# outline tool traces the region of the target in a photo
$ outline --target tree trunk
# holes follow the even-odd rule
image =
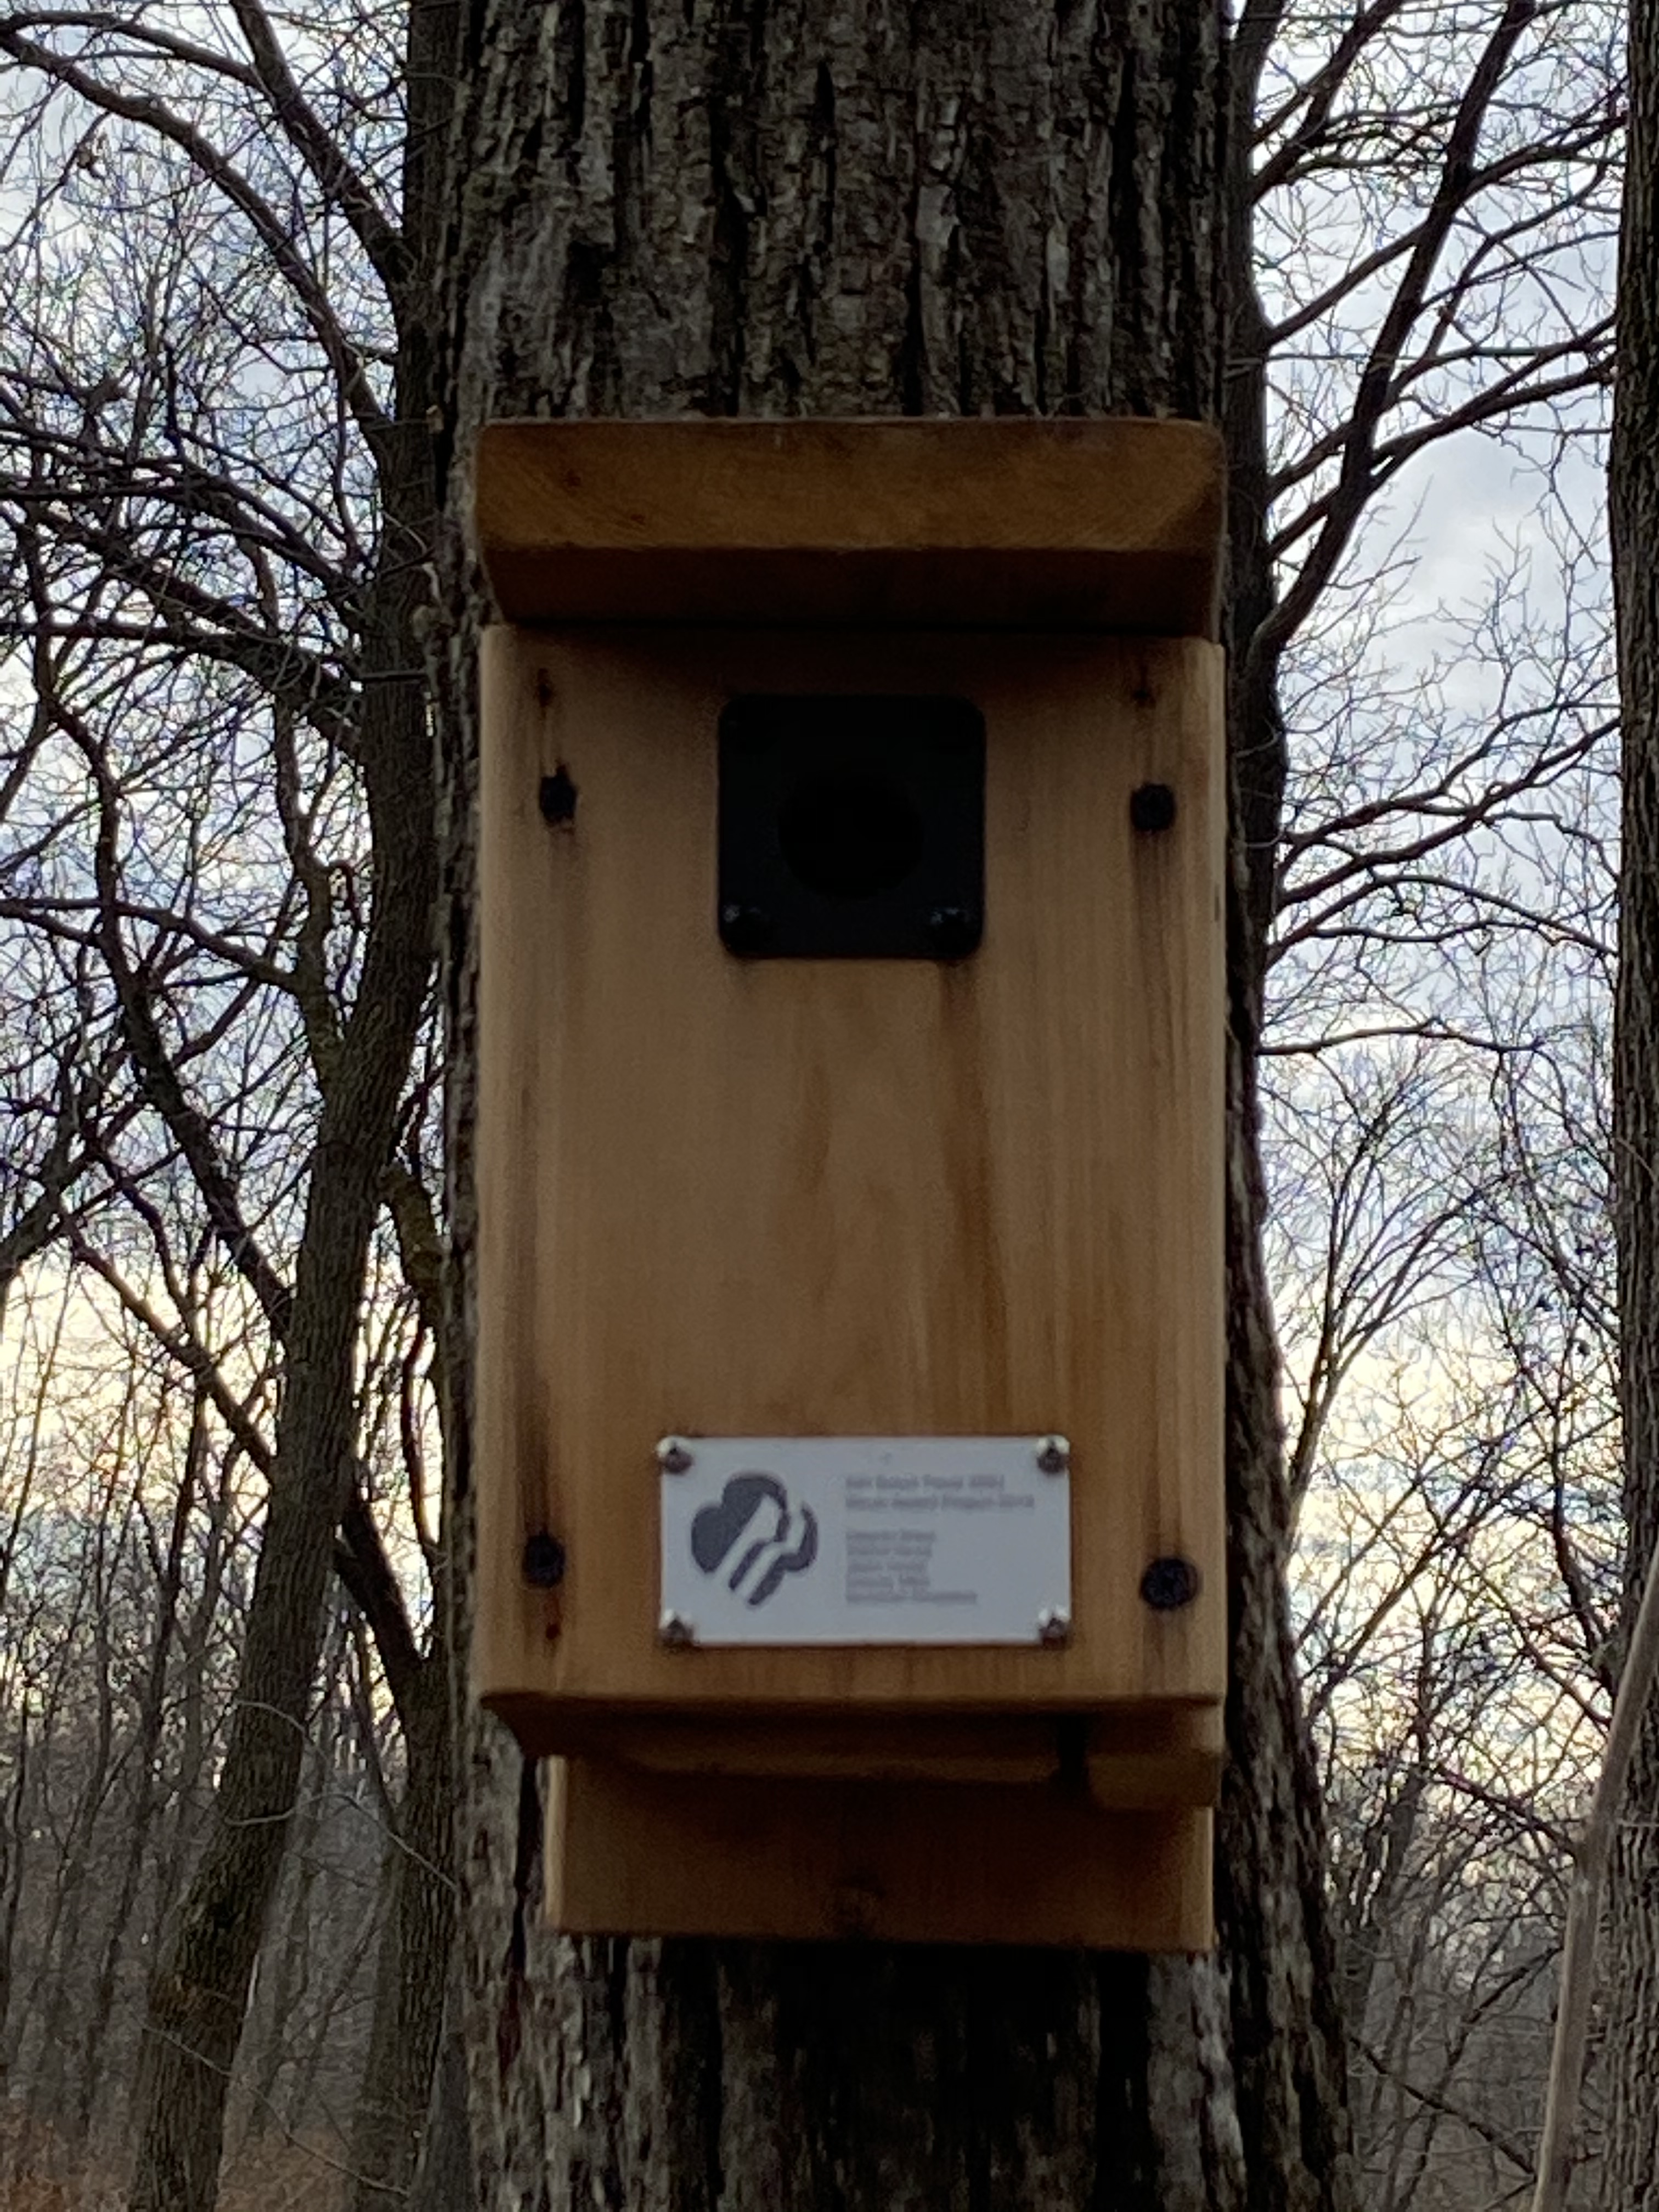
[[[1610,474],[1611,520],[1623,716],[1623,808],[1620,972],[1615,1040],[1613,1158],[1620,1274],[1627,1543],[1625,1615],[1627,1633],[1659,1534],[1659,0],[1634,0],[1630,15],[1631,110],[1620,287],[1619,362]],[[1607,2143],[1602,2198],[1609,2212],[1633,2212],[1650,2205],[1659,2161],[1659,1700],[1648,1701],[1613,1856],[1609,1897]]]
[[[584,5],[479,0],[464,55],[440,462],[451,517],[465,514],[469,442],[483,420],[508,414],[1164,413],[1216,418],[1221,411],[1229,203],[1248,149],[1229,133],[1230,83],[1219,9],[1179,0],[957,0],[949,9],[875,0],[586,0]],[[1287,1529],[1272,1324],[1262,1272],[1254,1057],[1262,967],[1261,857],[1277,830],[1275,761],[1251,764],[1249,870],[1235,821],[1229,1148],[1231,1759],[1220,1818],[1219,1952],[1198,1960],[904,1948],[554,1942],[537,1929],[540,1805],[535,1779],[497,1730],[475,1719],[463,1776],[473,2133],[480,2207],[624,2203],[634,2212],[1091,2206],[1116,2212],[1336,2212],[1348,2197],[1341,2044],[1328,1954],[1317,1801],[1296,1695],[1284,1583]],[[450,1348],[456,1487],[468,1490],[465,1345],[471,1312],[473,635],[463,625],[447,669],[451,1203],[456,1261]],[[1261,376],[1232,410],[1260,446]]]
[[[355,1352],[368,1249],[398,1103],[425,994],[431,916],[431,823],[422,706],[397,697],[414,688],[389,679],[410,653],[403,623],[387,626],[383,681],[369,690],[363,753],[374,828],[375,902],[359,997],[322,1117],[285,1352],[285,1380],[270,1488],[247,1625],[236,1711],[205,1847],[151,1990],[132,2212],[207,2212],[215,2201],[227,2086],[301,1768],[323,1610],[355,1439]]]
[[[394,431],[380,459],[385,538],[365,614],[357,751],[372,832],[374,894],[360,984],[323,1102],[290,1310],[283,1318],[283,1386],[271,1480],[246,1629],[234,1718],[203,1853],[151,1988],[131,2212],[208,2212],[215,2200],[228,2078],[298,1782],[337,1529],[349,1483],[356,1434],[356,1359],[367,1258],[430,974],[435,872],[430,746],[410,618],[425,597],[422,575],[429,501],[418,392],[403,394],[416,419]]]
[[[345,1660],[346,1622],[331,1608],[319,1670],[318,1716],[307,1742],[281,1869],[271,1903],[270,1924],[259,1953],[238,2053],[239,2086],[246,2116],[234,2152],[240,2159],[258,2149],[267,2133],[283,2134],[305,2101],[294,2080],[305,2072],[305,2058],[298,2052],[295,2016],[310,1997],[318,1935],[318,1889],[325,1871],[318,1848],[337,1759],[338,1717],[333,1696]],[[325,1981],[337,1972],[338,1962],[331,1955],[321,1968]],[[285,2110],[278,2097],[285,2072],[289,2076]]]
[[[440,2051],[421,2145],[420,2160],[409,2192],[406,2212],[464,2212],[472,2201],[472,2171],[463,1996],[459,1969],[460,1946],[451,1941],[450,1971]]]
[[[216,2199],[227,2091],[251,1981],[295,1796],[335,1536],[349,1491],[356,1427],[355,1368],[368,1255],[431,975],[438,883],[434,760],[416,630],[426,607],[433,506],[427,413],[432,390],[429,306],[434,250],[444,216],[438,152],[452,106],[456,11],[452,0],[409,7],[405,46],[407,118],[403,173],[403,290],[392,302],[398,337],[394,420],[374,450],[381,535],[362,616],[355,750],[369,820],[374,893],[360,980],[325,1091],[290,1308],[283,1328],[284,1363],[275,1462],[247,1627],[236,1712],[206,1845],[151,1992],[131,2212],[208,2212]],[[404,2023],[430,2069],[442,2013],[443,1971],[411,1956],[417,1991]],[[447,1851],[431,1838],[440,1885],[448,1881]]]
[[[112,1498],[102,1500],[102,1516],[91,1551],[89,1597],[97,1675],[96,1712],[88,1765],[72,1819],[64,1839],[56,1875],[52,1923],[40,1967],[47,1989],[34,2074],[27,2095],[30,2123],[64,2133],[65,2094],[74,2026],[84,1995],[80,1961],[90,1932],[88,1887],[99,1820],[108,1795],[114,1746],[113,1687],[109,1623]]]
[[[190,1429],[156,1593],[158,1607],[139,1702],[137,1729],[131,1756],[135,1775],[131,1803],[124,1825],[120,1879],[87,2014],[82,2045],[80,2075],[69,2140],[76,2151],[85,2151],[102,2084],[105,2046],[113,2011],[118,1975],[149,1854],[151,1833],[158,1806],[161,1754],[166,1723],[168,1664],[174,1640],[189,1522],[200,1485],[207,1444],[207,1406],[199,1391],[193,1399]]]
[[[352,2140],[352,2212],[380,2212],[389,2194],[407,2195],[416,2170],[441,2034],[456,1919],[450,1845],[454,1802],[448,1684],[442,1648],[423,1664],[402,1706],[406,1772],[396,1833],[389,1842],[382,1891],[387,1899],[386,1924],[381,1937],[369,2049],[355,2114]]]

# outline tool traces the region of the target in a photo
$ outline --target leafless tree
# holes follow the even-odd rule
[[[447,1707],[441,1644],[417,1639],[370,1497],[356,1405],[359,1323],[380,1221],[399,1239],[414,1298],[434,1273],[414,1055],[428,993],[435,874],[429,744],[410,621],[422,598],[427,483],[419,222],[396,222],[397,175],[415,219],[430,143],[422,114],[443,88],[422,57],[426,17],[413,17],[409,115],[376,109],[364,82],[302,83],[262,10],[246,6],[218,50],[155,18],[4,18],[0,48],[39,90],[19,142],[32,159],[41,318],[23,332],[6,381],[7,502],[34,643],[32,697],[58,778],[79,783],[50,829],[52,877],[32,901],[36,929],[95,956],[120,1043],[139,1155],[104,1144],[105,1182],[152,1231],[157,1274],[135,1279],[83,1234],[75,1246],[234,1419],[235,1384],[181,1318],[161,1251],[180,1200],[232,1261],[284,1381],[271,1429],[240,1437],[268,1486],[233,1721],[194,1871],[176,1902],[152,1989],[135,2203],[210,2203],[231,2062],[299,1781],[330,1574],[337,1564],[374,1630],[386,1688],[401,1711],[408,1766],[402,1850],[386,1860],[397,1901],[356,2154],[364,2191],[406,2182],[437,2033],[447,1957]],[[66,265],[58,221],[95,202],[118,246],[55,295],[50,278]]]
[[[1655,258],[1659,251],[1659,14],[1649,0],[1633,0],[1630,27],[1632,117],[1620,271],[1620,375],[1610,471],[1612,537],[1624,718],[1623,870],[1613,1122],[1628,1548],[1622,1620],[1630,1633],[1659,1541],[1659,580],[1652,553],[1659,529],[1659,301],[1656,300]],[[1609,1943],[1609,2153],[1604,2202],[1612,2212],[1626,2212],[1650,2197],[1659,2151],[1659,2090],[1656,2090],[1656,1998],[1659,1994],[1659,1919],[1654,1905],[1659,1850],[1659,1698],[1647,1698],[1613,1857]]]

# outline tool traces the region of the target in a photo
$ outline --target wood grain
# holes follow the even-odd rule
[[[561,1715],[553,1733],[567,1751],[670,1773],[693,1775],[762,1775],[1042,1784],[1064,1777],[1087,1781],[1099,1802],[1129,1809],[1212,1806],[1217,1800],[1223,1755],[1221,1709],[1206,1703],[1182,1705],[1147,1705],[1105,1715],[1069,1716],[1023,1712],[981,1717],[938,1713],[874,1714],[855,1708],[830,1716],[794,1711],[763,1718],[710,1717],[694,1710],[648,1715]],[[526,1716],[533,1730],[538,1718],[532,1707]]]
[[[574,1934],[703,1934],[734,1937],[995,1942],[1158,1951],[1205,1950],[1213,1941],[1211,1815],[1206,1812],[1128,1813],[1104,1808],[1085,1789],[687,1777],[590,1760],[554,1762],[548,1814],[547,1908],[554,1926]]]
[[[1218,433],[1200,422],[1122,418],[758,422],[690,418],[653,422],[497,422],[483,428],[475,455],[478,552],[503,617],[521,623],[627,620],[933,623],[1097,629],[1214,636],[1225,471]]]
[[[485,651],[482,854],[477,1690],[539,1750],[589,1747],[595,1719],[688,1708],[755,1719],[769,1712],[1073,1711],[1220,1699],[1224,1687],[1222,1447],[1222,1088],[1220,653],[1200,641],[634,631],[494,632]],[[660,1434],[1021,1434],[1058,1429],[1073,1439],[1074,1635],[1062,1649],[665,1650],[659,1644],[655,1440]],[[981,952],[963,963],[736,961],[714,932],[715,723],[733,692],[799,688],[963,692],[983,708],[988,732],[987,929]],[[1174,1553],[1199,1567],[1197,1601],[1159,1614],[1139,1596],[1146,1563]],[[1145,780],[1170,784],[1180,811],[1162,836],[1132,830],[1128,794]],[[524,1544],[538,1529],[557,1534],[569,1565],[554,1594],[526,1586]],[[562,766],[579,793],[574,822],[552,829],[537,809],[539,780]]]

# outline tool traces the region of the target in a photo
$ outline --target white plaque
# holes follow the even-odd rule
[[[660,1443],[661,1633],[670,1644],[707,1645],[1029,1644],[1063,1643],[1070,1627],[1071,1595],[1069,1453],[1059,1437],[749,1438],[684,1437]]]

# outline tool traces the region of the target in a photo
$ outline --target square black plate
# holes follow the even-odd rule
[[[944,696],[750,695],[732,700],[721,714],[719,742],[719,930],[726,948],[744,957],[963,958],[978,947],[983,926],[985,748],[983,716],[968,700]]]

